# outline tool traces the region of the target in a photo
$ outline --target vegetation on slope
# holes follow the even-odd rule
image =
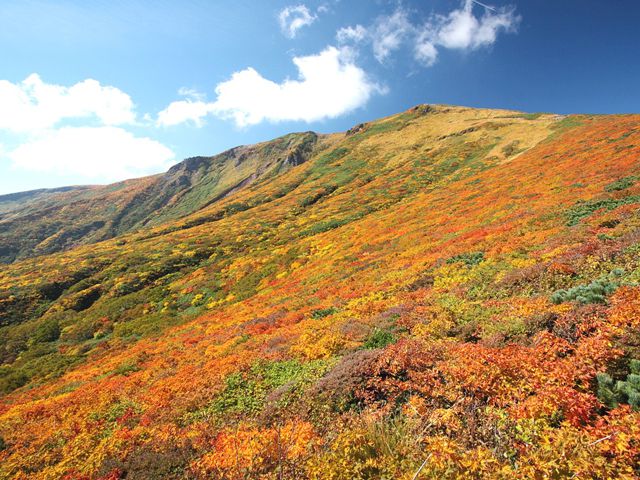
[[[325,138],[308,160],[272,178],[267,176],[187,216],[127,233],[110,240],[4,266],[0,272],[1,385],[5,394],[0,405],[0,475],[9,478],[306,478],[329,479],[402,478],[637,478],[640,455],[640,414],[636,409],[636,369],[640,354],[640,187],[631,179],[640,174],[640,116],[566,117],[438,106],[420,107]]]

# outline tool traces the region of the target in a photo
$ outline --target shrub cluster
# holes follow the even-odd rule
[[[614,292],[618,288],[618,284],[608,280],[598,279],[586,285],[581,285],[565,290],[558,290],[551,296],[551,300],[554,304],[558,304],[571,301],[575,301],[582,304],[587,304],[598,303],[602,304],[606,303],[606,297]]]

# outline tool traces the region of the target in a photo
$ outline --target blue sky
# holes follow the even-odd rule
[[[292,131],[341,132],[360,122],[402,111],[420,102],[564,113],[605,113],[640,112],[640,3],[635,0],[501,0],[477,2],[470,0],[342,0],[294,1],[192,0],[174,1],[110,0],[72,1],[0,0],[0,193],[74,184],[106,183],[161,171],[187,156],[214,154],[233,146],[270,139]]]

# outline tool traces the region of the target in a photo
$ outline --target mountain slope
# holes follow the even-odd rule
[[[0,343],[3,347],[0,385],[6,394],[0,406],[1,476],[20,478],[343,478],[415,478],[479,478],[636,478],[640,449],[640,415],[633,411],[636,361],[640,359],[640,214],[640,116],[560,116],[442,106],[422,106],[324,138],[306,161],[273,178],[266,177],[174,221],[173,217],[102,242],[7,265],[0,272]]]
[[[165,174],[117,183],[112,185],[45,190],[0,196],[0,262],[9,262],[35,255],[47,254],[107,239],[132,230],[185,216],[213,203],[231,193],[263,178],[273,177],[306,160],[316,147],[318,136],[310,132],[285,136],[270,142],[247,147],[238,147],[212,157],[196,157],[187,159],[173,167]]]

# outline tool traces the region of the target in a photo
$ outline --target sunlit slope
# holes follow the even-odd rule
[[[44,255],[103,240],[149,225],[161,223],[193,213],[250,184],[266,177],[271,178],[305,161],[311,154],[317,142],[317,134],[309,133],[291,134],[272,141],[250,146],[241,146],[212,157],[194,157],[177,164],[164,174],[127,181],[105,186],[74,187],[0,196],[0,262],[8,262],[35,255]]]
[[[609,399],[597,372],[622,381],[631,377],[630,362],[639,358],[640,200],[640,116],[561,116],[422,105],[404,113],[321,138],[311,158],[273,179],[262,179],[186,217],[100,243],[6,266],[0,271],[3,365],[0,375],[5,396],[0,421],[2,475],[20,478],[95,478],[126,474],[139,478],[411,478],[426,458],[420,478],[468,478],[471,468],[476,478],[534,478],[557,468],[557,478],[636,478],[640,417],[631,411],[632,396]]]

